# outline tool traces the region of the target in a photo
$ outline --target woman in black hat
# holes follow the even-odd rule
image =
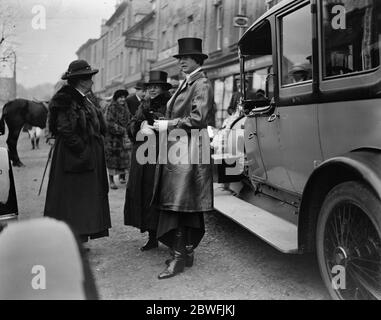
[[[126,104],[126,99],[128,96],[128,90],[118,90],[114,93],[112,102],[106,109],[105,116],[108,128],[105,140],[105,148],[106,162],[109,175],[110,189],[118,189],[114,181],[114,176],[119,174],[119,180],[122,184],[126,183],[125,177],[126,173],[130,166],[130,158],[129,154],[130,148],[130,142],[127,133],[127,126],[131,118],[131,115]]]
[[[130,122],[128,128],[130,135],[133,139],[133,143],[130,174],[126,192],[124,212],[124,220],[126,225],[130,225],[138,228],[143,232],[149,231],[149,241],[140,249],[143,251],[158,247],[158,242],[156,238],[156,233],[158,217],[158,212],[151,204],[155,171],[155,159],[150,163],[143,163],[145,156],[153,150],[157,151],[154,155],[156,159],[158,148],[158,139],[157,135],[150,127],[156,119],[164,117],[166,109],[166,105],[170,97],[168,90],[172,87],[167,81],[167,73],[162,71],[151,71],[149,75],[149,81],[144,84],[150,98],[143,101],[140,105],[135,115]],[[153,141],[153,145],[148,145],[148,150],[144,152],[142,146],[144,142],[140,138],[144,136],[149,136],[149,141]]]
[[[67,222],[80,237],[83,242],[93,239],[108,236],[108,231],[111,226],[110,213],[108,197],[108,185],[103,140],[106,130],[106,125],[99,106],[88,98],[93,84],[92,77],[98,70],[92,69],[85,60],[76,60],[70,64],[67,72],[62,76],[62,80],[67,80],[68,85],[64,85],[53,97],[50,102],[48,122],[51,133],[55,140],[45,206],[44,215]]]
[[[157,234],[158,239],[172,249],[173,256],[171,260],[166,260],[167,268],[157,278],[162,279],[170,278],[183,271],[185,267],[193,266],[194,249],[198,246],[205,232],[203,213],[213,211],[213,191],[212,168],[210,164],[210,155],[209,136],[207,132],[207,125],[213,121],[213,92],[211,84],[202,70],[203,61],[209,56],[202,53],[201,46],[201,39],[195,38],[184,38],[178,40],[179,46],[179,54],[173,56],[178,59],[186,78],[174,94],[167,106],[166,116],[169,134],[175,129],[181,129],[187,136],[187,163],[171,163],[170,156],[171,151],[178,141],[167,140],[168,162],[159,166],[158,176],[155,180],[155,195],[160,213]],[[200,139],[192,139],[195,130],[199,133]],[[159,122],[154,122],[155,131],[159,129]],[[209,157],[204,164],[205,151]]]

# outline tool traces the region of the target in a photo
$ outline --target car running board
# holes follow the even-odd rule
[[[295,254],[299,253],[297,237],[297,227],[296,225],[260,208],[238,198],[228,191],[222,190],[219,188],[214,188],[214,207],[217,211],[230,218],[275,248],[284,253],[291,253]]]

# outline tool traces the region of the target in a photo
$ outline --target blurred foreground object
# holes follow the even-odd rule
[[[94,280],[86,260],[83,255],[83,249],[66,223],[49,218],[41,218],[10,224],[0,232],[0,300],[6,299],[29,300],[53,300],[57,299],[74,300],[97,299],[97,293]]]
[[[11,220],[17,219],[18,211],[17,200],[12,167],[9,158],[7,149],[1,147],[0,150],[0,225],[5,223]]]

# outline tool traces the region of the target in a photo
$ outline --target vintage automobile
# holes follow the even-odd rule
[[[218,182],[224,183],[225,189],[215,188],[215,208],[284,253],[298,253],[316,252],[323,281],[333,299],[381,299],[381,293],[381,40],[381,2],[374,0],[284,0],[269,10],[248,29],[238,43],[241,69],[241,82],[245,81],[247,63],[254,59],[268,62],[265,84],[267,100],[241,100],[240,115],[231,122],[222,152],[215,152],[214,161],[218,166]]]

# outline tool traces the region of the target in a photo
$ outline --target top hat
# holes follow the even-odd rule
[[[168,90],[173,87],[172,86],[171,84],[167,82],[167,73],[163,71],[150,71],[149,74],[149,81],[145,83],[145,86],[152,85],[150,84],[155,84],[162,85],[164,89],[164,90]]]
[[[135,89],[140,90],[145,89],[145,83],[142,81],[138,81],[134,87]]]
[[[190,55],[197,55],[202,57],[205,59],[209,58],[207,57],[209,56],[203,53],[202,52],[202,39],[196,38],[182,38],[178,40],[179,53],[178,54],[173,56],[175,58],[179,58],[183,56]]]
[[[84,60],[76,60],[71,62],[69,66],[67,71],[63,74],[61,78],[62,80],[66,80],[72,78],[78,77],[86,75],[92,75],[96,74],[100,70],[96,69],[92,69],[88,63]]]

